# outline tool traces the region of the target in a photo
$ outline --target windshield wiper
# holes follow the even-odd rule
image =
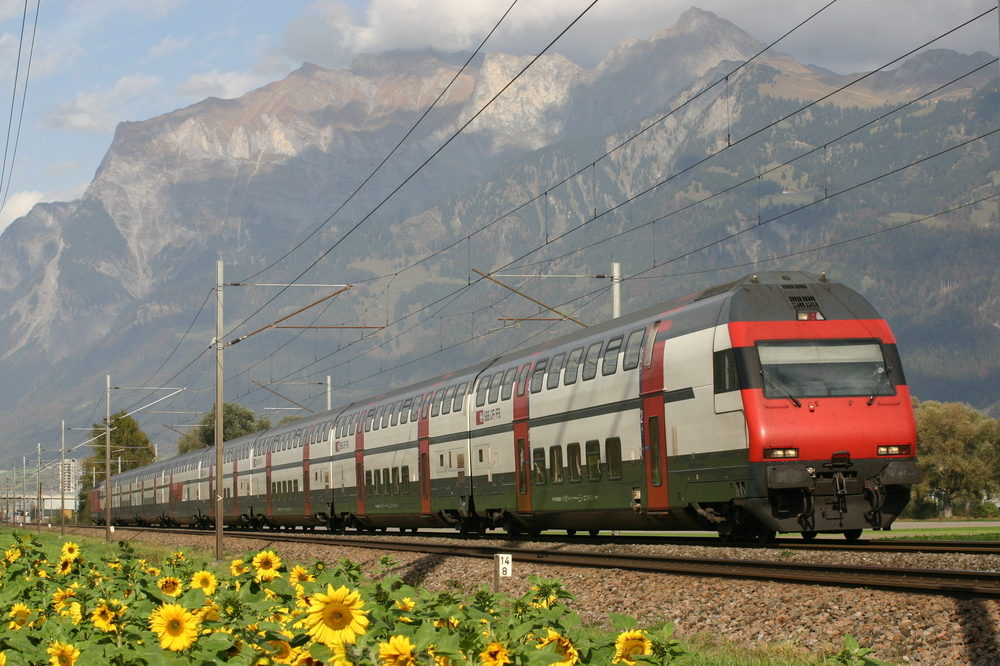
[[[881,368],[880,366],[876,372],[879,377],[877,383],[867,401],[868,406],[872,405],[883,383],[888,379],[892,372],[892,367]]]
[[[791,401],[794,406],[801,408],[801,402],[793,396],[790,390],[781,382],[774,377],[766,375],[764,370],[760,370],[760,374],[765,378],[765,382],[770,382],[772,386],[779,390],[784,395],[782,396]]]

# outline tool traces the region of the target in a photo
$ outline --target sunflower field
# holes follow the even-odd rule
[[[428,666],[532,664],[664,664],[685,654],[668,624],[655,630],[639,629],[632,617],[612,616],[614,632],[585,626],[566,604],[571,597],[559,581],[534,578],[529,592],[517,598],[483,588],[473,595],[437,594],[410,586],[390,572],[395,563],[387,557],[376,572],[365,577],[359,564],[344,560],[331,567],[319,561],[291,566],[272,550],[250,553],[223,566],[177,552],[153,561],[139,557],[126,541],[114,547],[92,546],[92,553],[71,540],[44,546],[35,534],[13,533],[0,559],[0,620],[8,625],[0,633],[0,665],[49,664],[53,666],[195,664],[255,664]]]

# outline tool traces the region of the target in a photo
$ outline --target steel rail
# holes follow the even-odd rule
[[[447,556],[491,559],[499,553],[510,553],[516,562],[599,568],[616,568],[669,574],[743,578],[822,585],[877,588],[901,591],[912,591],[974,597],[1000,597],[1000,573],[993,571],[953,570],[895,567],[859,567],[849,565],[684,557],[508,547],[462,542],[438,543],[418,542],[412,538],[371,538],[367,535],[337,536],[319,533],[270,531],[259,533],[235,530],[225,532],[229,538],[265,540],[275,543],[294,543],[384,550],[402,552],[419,552]],[[205,530],[170,530],[174,533],[206,535]]]

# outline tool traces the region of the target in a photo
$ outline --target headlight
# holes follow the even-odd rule
[[[910,451],[910,445],[883,445],[877,447],[877,455],[883,456],[888,455],[909,455]]]
[[[798,458],[799,454],[799,450],[796,448],[780,448],[776,449],[764,449],[764,458],[769,459],[777,459]]]

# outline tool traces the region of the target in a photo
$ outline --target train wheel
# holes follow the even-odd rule
[[[803,531],[801,534],[801,538],[805,541],[812,541],[816,539],[818,532],[814,531]]]
[[[574,529],[567,529],[566,532],[568,536],[573,536],[576,534],[576,530]]]
[[[853,529],[849,530],[846,530],[842,533],[847,541],[852,542],[859,540],[862,535],[863,531],[862,529]]]
[[[761,529],[763,530],[758,531],[755,538],[756,542],[762,545],[769,543],[774,541],[776,534],[776,530]]]
[[[593,529],[588,531],[589,535],[592,537],[597,537],[600,532],[600,530],[595,530]]]

